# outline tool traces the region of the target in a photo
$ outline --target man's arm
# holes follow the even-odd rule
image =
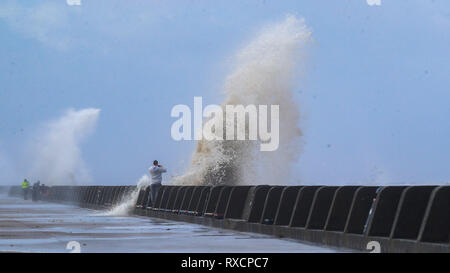
[[[167,172],[167,171],[162,165],[158,165],[158,171],[162,173]]]

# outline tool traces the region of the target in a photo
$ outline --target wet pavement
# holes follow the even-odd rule
[[[293,240],[276,238],[265,235],[218,229],[189,223],[171,221],[163,219],[133,216],[123,217],[107,216],[102,212],[66,205],[27,201],[2,195],[0,199],[0,252],[71,252],[66,248],[69,241],[77,241],[81,248],[81,252],[158,252],[166,253],[171,252],[194,253],[199,252],[205,253],[218,252],[280,252],[284,253],[301,252],[343,252],[341,250],[301,243]]]

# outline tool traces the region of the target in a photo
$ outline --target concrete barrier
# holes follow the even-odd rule
[[[11,195],[10,192],[11,194],[11,187],[9,186],[0,186],[0,194],[6,194],[4,193]]]
[[[260,221],[261,224],[271,225],[274,223],[278,207],[281,199],[281,195],[283,191],[286,187],[280,186],[273,186],[275,187],[271,187],[267,195],[262,214]]]
[[[139,191],[138,197],[136,201],[136,208],[138,208],[142,207],[142,203],[144,198],[145,193],[145,189],[142,189],[142,187]]]
[[[107,207],[111,207],[112,206],[112,202],[114,193],[114,188],[113,186],[109,186],[108,188],[107,186],[106,193],[106,198],[104,200],[103,205]]]
[[[164,211],[168,211],[172,209],[169,209],[171,201],[174,199],[177,193],[179,186],[168,186],[163,196],[163,199],[161,203],[161,210]]]
[[[350,211],[353,199],[356,191],[358,190],[359,186],[342,186],[337,190],[333,200],[332,204],[325,228],[326,231],[335,231],[344,232],[345,227]]]
[[[92,203],[93,205],[94,195],[95,197],[97,190],[96,192],[96,187],[94,186],[90,186],[89,188],[87,200],[87,204],[85,205],[90,206]]]
[[[148,186],[145,188],[145,192],[141,203],[141,208],[144,210],[148,207],[149,203],[149,199],[152,199],[151,198],[151,188],[152,187]],[[151,202],[151,200],[150,200],[150,204]]]
[[[194,215],[197,213],[197,208],[200,200],[200,196],[204,187],[205,186],[194,186],[194,189],[192,193],[192,197],[190,199],[189,206],[188,204],[187,214]]]
[[[382,252],[450,252],[450,186],[388,186],[384,187],[352,186],[335,187],[331,186],[270,186],[266,185],[250,186],[168,186],[161,186],[155,205],[151,204],[149,187],[140,190],[135,206],[135,214],[157,217],[249,232],[255,232],[313,242],[333,246],[350,248],[365,251],[368,241],[379,241]],[[130,197],[130,193],[136,190],[136,186],[54,186],[49,189],[49,194],[41,199],[45,201],[68,203],[96,209],[107,209]],[[7,193],[11,196],[23,197],[20,187],[11,187]]]
[[[141,188],[139,191],[138,197],[135,206],[135,211],[134,209],[135,214],[143,216],[147,214],[145,213],[148,197],[148,195],[150,191],[150,187],[143,187],[145,188]]]
[[[107,207],[111,207],[112,203],[113,193],[114,193],[113,189],[114,191],[114,186],[108,186],[106,190],[106,196],[104,200],[103,205]]]
[[[433,186],[415,186],[413,187],[408,187],[403,194],[400,201],[400,208],[396,216],[396,220],[394,223],[394,227],[391,234],[391,238],[396,239],[406,239],[417,240],[421,226],[432,192],[437,187]]]
[[[79,206],[80,206],[84,207],[88,201],[89,194],[90,190],[90,186],[84,186],[79,201]]]
[[[184,196],[186,192],[189,187],[185,186],[182,186],[178,191],[175,202],[173,207],[172,212],[176,213],[180,213],[179,212],[181,208],[184,197]]]
[[[111,206],[113,206],[113,207],[117,205],[117,200],[118,192],[120,188],[120,186],[114,186],[112,190],[111,199]],[[88,196],[89,194],[89,188],[86,193]]]
[[[172,190],[169,196],[169,199],[166,207],[166,211],[171,212],[174,210],[176,200],[182,187],[180,186],[175,186]]]
[[[176,189],[175,186],[166,186],[166,187],[163,193],[162,198],[159,209],[162,211],[166,211],[169,201],[171,195],[174,190]]]
[[[360,187],[356,192],[353,201],[348,218],[345,229],[345,233],[359,234],[363,234],[366,225],[370,210],[373,204],[374,200],[376,196],[376,192],[379,187]]]
[[[189,206],[190,203],[192,198],[192,194],[194,190],[194,187],[188,187],[184,193],[183,198],[179,211],[180,214],[187,214]]]
[[[262,186],[257,186],[252,188],[250,191],[251,196],[253,201],[251,202],[250,207],[248,214],[249,215],[243,218],[248,220],[248,222],[253,223],[259,223],[262,217],[262,216],[267,195],[271,187],[266,185],[260,185]]]
[[[233,188],[234,187],[228,186],[224,186],[220,192],[217,202],[216,208],[214,212],[213,216],[218,219],[223,219],[226,211],[231,192]]]
[[[230,219],[244,219],[244,213],[246,205],[250,203],[249,196],[249,191],[251,187],[249,186],[241,186],[239,187],[233,187],[230,194],[227,206],[225,213],[225,218]]]
[[[306,229],[315,229],[320,230],[324,229],[327,220],[332,204],[333,199],[336,191],[337,191],[338,187],[321,187],[316,191],[311,209],[306,224]]]
[[[215,186],[211,188],[206,205],[206,207],[204,212],[204,216],[209,217],[213,217],[216,210],[217,204],[218,203],[221,192],[224,187],[225,186]]]
[[[120,204],[123,201],[126,189],[126,187],[124,186],[119,186],[119,187],[116,194],[115,199],[114,201],[116,205]]]
[[[96,204],[98,208],[102,208],[103,202],[103,200],[105,196],[106,190],[105,191],[105,186],[99,186],[98,189],[99,192],[98,193],[96,201],[95,205]]]
[[[374,215],[370,220],[368,224],[368,236],[381,237],[389,237],[391,233],[394,224],[396,213],[400,203],[400,199],[404,191],[408,187],[404,186],[391,186],[389,187],[383,187],[379,193],[376,198],[375,204],[375,208],[373,214]]]
[[[84,186],[84,191],[83,189],[82,195],[80,199],[79,206],[85,206],[86,202],[87,203],[89,195],[90,187],[88,186]]]
[[[157,196],[156,194],[156,199],[152,205],[152,210],[159,210],[161,207],[162,202],[165,190],[169,187],[167,186],[162,185],[159,189],[158,192]]]
[[[305,227],[307,222],[312,205],[316,191],[321,187],[319,186],[305,186],[299,191],[291,218],[290,222],[289,227]]]
[[[111,199],[111,206],[115,206],[118,205],[121,200],[122,196],[122,192],[124,188],[123,186],[114,186],[113,189]],[[92,188],[88,191],[89,193],[87,194],[91,195],[93,190],[94,190],[91,186],[90,188]]]
[[[438,243],[449,244],[450,242],[450,186],[442,186],[434,190],[425,215],[424,220],[420,234],[419,240],[422,242]]]
[[[288,186],[290,187],[285,187],[283,191],[282,192],[280,199],[280,203],[277,210],[274,224],[277,225],[281,225],[286,226],[289,224],[292,214],[298,193],[301,190],[302,186]]]
[[[8,192],[8,196],[14,197],[18,197],[21,196],[21,190],[20,186],[10,186]]]
[[[197,207],[195,211],[195,215],[198,216],[202,216],[206,208],[207,202],[208,201],[211,189],[211,187],[209,186],[205,186],[202,190],[200,195],[199,200]]]
[[[98,203],[99,208],[103,207],[104,205],[105,200],[107,197],[107,192],[108,186],[101,186],[101,192],[99,196]]]

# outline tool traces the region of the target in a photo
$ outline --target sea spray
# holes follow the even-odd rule
[[[300,114],[299,107],[293,97],[295,83],[298,78],[306,58],[306,46],[311,39],[311,32],[306,26],[303,19],[299,19],[289,14],[283,22],[267,26],[254,40],[240,50],[236,57],[236,66],[225,82],[225,89],[226,99],[222,105],[222,110],[227,105],[280,105],[280,145],[278,150],[270,152],[260,152],[257,141],[207,140],[200,140],[192,157],[191,165],[183,175],[173,178],[171,184],[197,185],[201,184],[208,185],[226,184],[231,185],[272,184],[289,184],[290,167],[298,158],[301,151],[301,139],[302,133],[299,127]]]
[[[81,142],[92,132],[97,122],[100,111],[99,109],[88,108],[90,109],[75,110],[70,109],[59,119],[46,123],[37,134],[31,144],[29,160],[31,160],[31,170],[28,177],[33,180],[38,180],[48,185],[64,185],[87,184],[91,183],[91,178],[82,158],[80,146]]]
[[[10,185],[14,184],[16,178],[17,181],[17,176],[15,173],[13,166],[9,157],[5,152],[2,152],[1,147],[1,141],[0,144],[0,184],[6,185]]]
[[[127,195],[124,196],[117,206],[114,207],[102,215],[113,216],[126,216],[130,214],[135,206],[141,189],[146,187],[150,185],[151,181],[150,177],[146,175],[143,175],[138,182],[137,185],[136,189],[131,192]]]

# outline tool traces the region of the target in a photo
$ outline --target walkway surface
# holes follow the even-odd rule
[[[205,252],[282,252],[286,253],[299,252],[341,252],[341,250],[332,249],[314,245],[303,244],[292,240],[275,238],[265,235],[224,230],[187,223],[170,221],[162,219],[130,216],[120,217],[106,215],[102,212],[72,206],[41,202],[36,203],[2,195],[0,199],[0,252],[71,252],[66,248],[69,241],[77,241],[81,248],[81,252],[178,252],[186,253]]]

